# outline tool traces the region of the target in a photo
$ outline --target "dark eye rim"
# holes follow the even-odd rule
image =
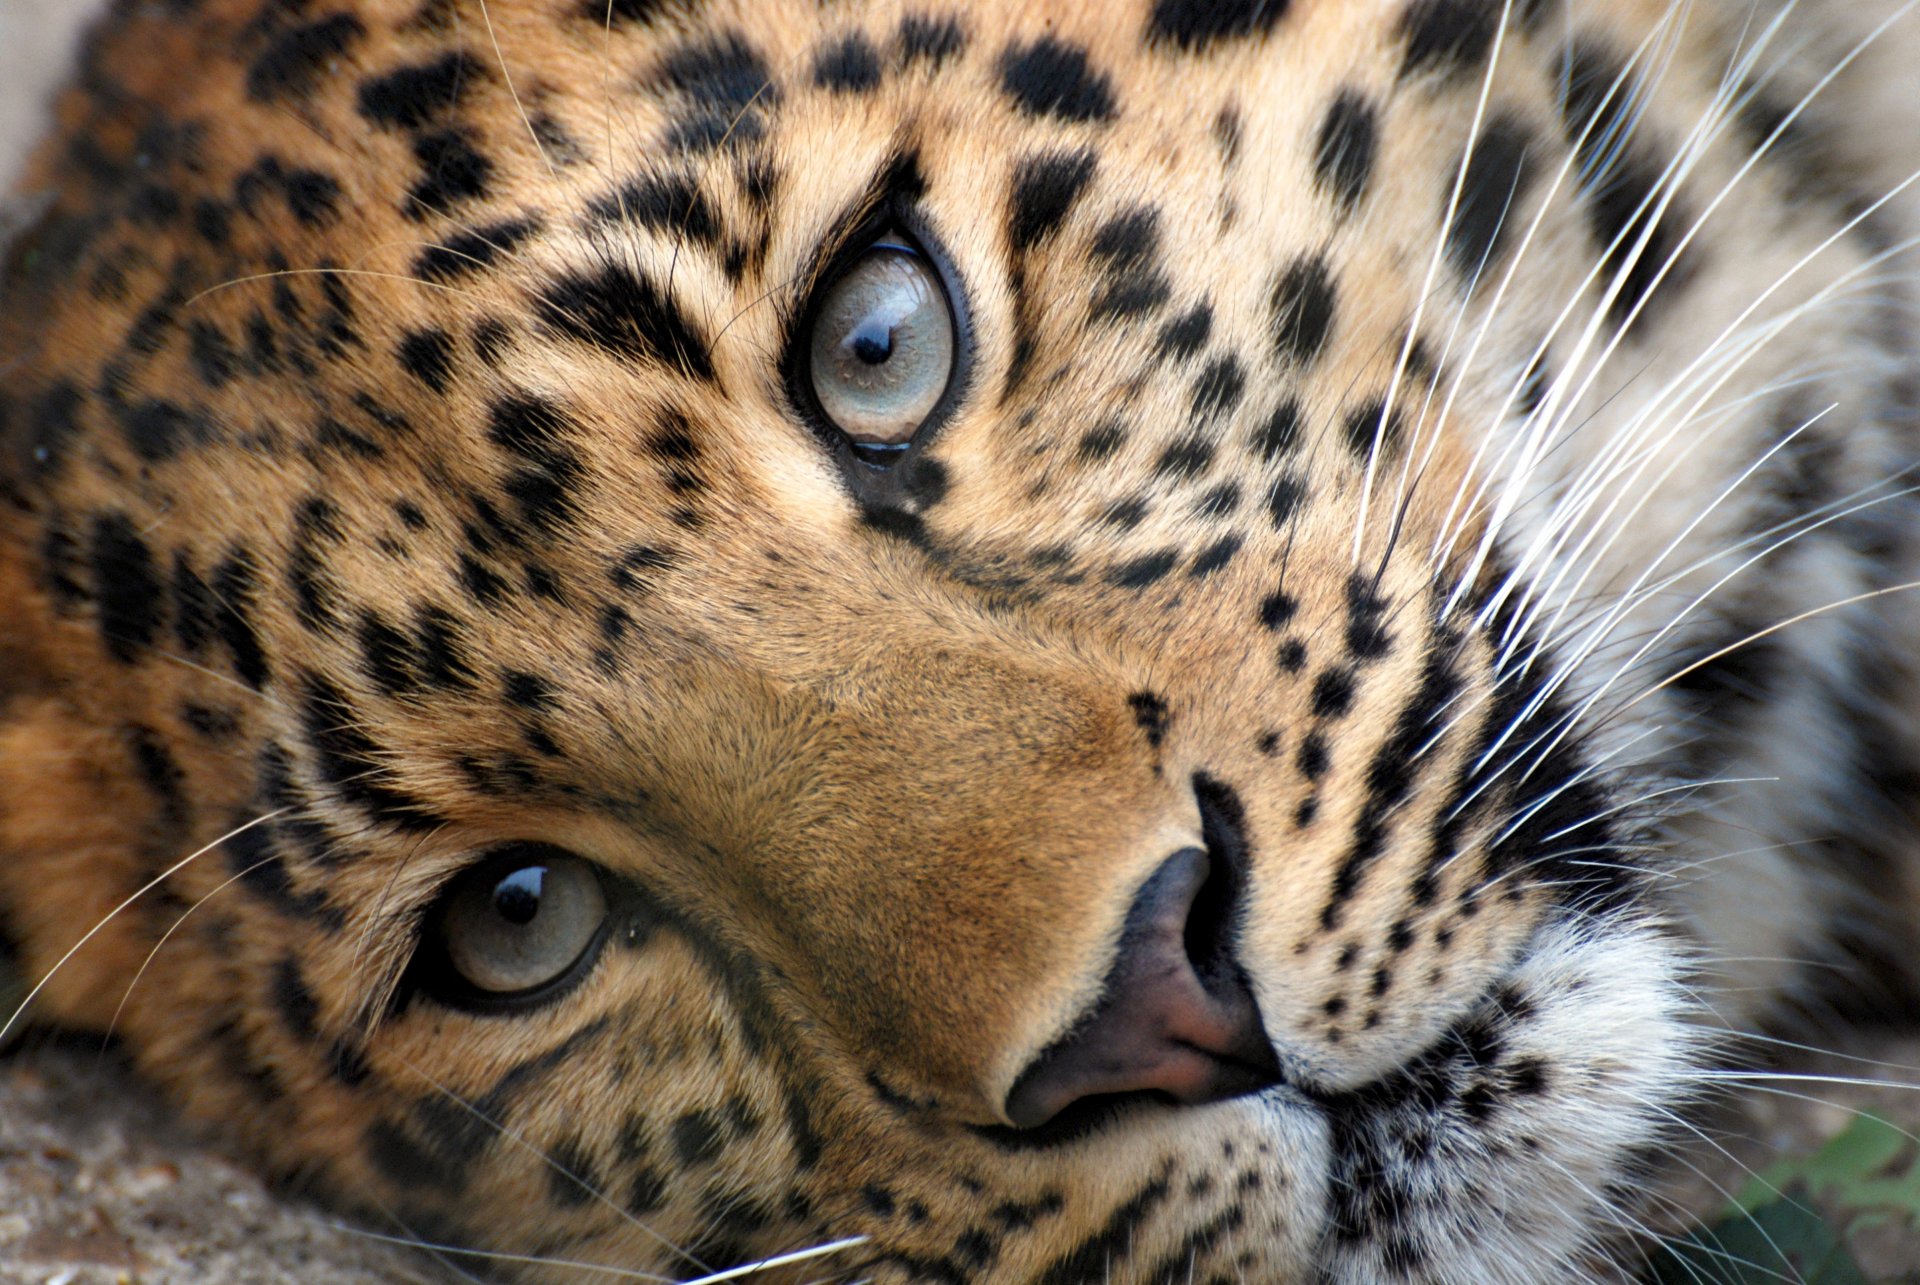
[[[622,885],[597,863],[558,845],[531,840],[502,842],[489,847],[449,875],[419,918],[414,954],[401,978],[400,992],[420,995],[446,1008],[478,1016],[513,1016],[554,1005],[578,987],[594,970],[613,935],[627,901]],[[474,985],[461,974],[444,945],[441,929],[451,900],[468,879],[500,876],[538,861],[540,855],[581,864],[599,884],[607,914],[572,962],[545,983],[516,992],[491,992]]]
[[[973,332],[964,284],[944,247],[908,202],[887,200],[839,237],[814,274],[805,301],[795,314],[784,341],[782,363],[787,395],[797,419],[828,449],[848,481],[864,493],[889,490],[901,463],[921,453],[970,395],[974,362]],[[931,270],[941,290],[953,325],[953,364],[944,390],[907,444],[883,453],[857,447],[826,413],[815,392],[810,372],[812,331],[830,290],[871,250],[885,247],[910,251]]]

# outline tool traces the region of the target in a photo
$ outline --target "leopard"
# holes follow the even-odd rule
[[[173,1106],[291,1188],[496,1279],[1386,1283],[1618,1279],[1636,1268],[1650,1190],[1698,1113],[1767,1031],[1910,1015],[1919,888],[1920,354],[1915,325],[1920,17],[1887,0],[113,0],[14,191],[0,305],[0,929],[31,1002],[0,1019],[111,1038]]]

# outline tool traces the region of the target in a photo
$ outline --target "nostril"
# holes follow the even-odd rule
[[[1202,837],[1208,860],[1208,875],[1196,894],[1188,914],[1185,932],[1186,953],[1199,978],[1208,989],[1241,982],[1232,953],[1232,932],[1246,880],[1248,856],[1242,805],[1230,787],[1205,774],[1196,774],[1192,783],[1202,819]]]
[[[1243,877],[1242,851],[1214,857],[1207,849],[1187,848],[1170,855],[1137,890],[1099,1000],[1069,1033],[1042,1052],[1017,1080],[1005,1103],[1008,1119],[1021,1128],[1037,1128],[1077,1102],[1108,1095],[1147,1093],[1198,1105],[1276,1084],[1279,1070],[1250,990],[1232,956],[1232,923]],[[1236,843],[1229,816],[1221,816],[1221,840]]]

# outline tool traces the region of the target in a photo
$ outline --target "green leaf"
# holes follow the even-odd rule
[[[1882,1118],[1864,1112],[1809,1156],[1785,1159],[1766,1168],[1745,1184],[1734,1200],[1735,1212],[1752,1212],[1779,1199],[1780,1193],[1789,1187],[1802,1186],[1823,1198],[1850,1209],[1878,1208],[1890,1204],[1920,1214],[1920,1203],[1906,1203],[1920,1198],[1920,1189],[1910,1193],[1911,1165],[1889,1179],[1885,1173],[1910,1145],[1906,1134]]]
[[[1644,1279],[1648,1285],[1778,1285],[1785,1280],[1808,1285],[1871,1285],[1832,1227],[1800,1198],[1791,1196],[1746,1212],[1741,1212],[1665,1245],[1655,1254]]]

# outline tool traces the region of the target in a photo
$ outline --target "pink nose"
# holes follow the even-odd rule
[[[1067,1034],[1043,1051],[1018,1078],[1006,1102],[1006,1115],[1019,1128],[1044,1125],[1075,1103],[1110,1095],[1151,1092],[1184,1104],[1201,1104],[1256,1091],[1278,1082],[1280,1072],[1251,992],[1231,953],[1232,890],[1227,876],[1201,848],[1188,848],[1171,855],[1140,888],[1126,919],[1117,953],[1099,1000]]]

